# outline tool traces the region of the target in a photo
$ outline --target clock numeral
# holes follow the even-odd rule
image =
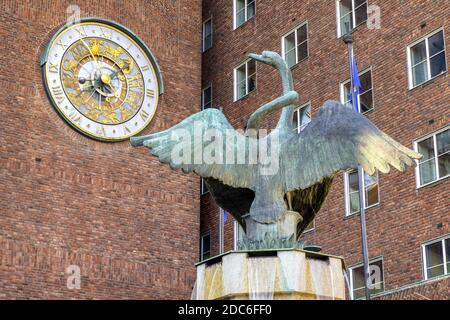
[[[133,81],[128,84],[128,88],[130,89],[132,88],[136,88],[143,89],[143,85],[142,82],[138,82],[135,80]]]
[[[148,97],[154,97],[155,95],[155,91],[150,89],[147,89],[146,94]]]
[[[100,28],[102,36],[108,39],[112,39],[112,31],[107,29],[101,28]]]
[[[106,136],[106,134],[104,126],[101,126],[97,128],[96,133],[97,135],[102,136]]]
[[[143,72],[150,70],[150,67],[147,65],[146,65],[142,67],[142,71],[145,71]]]
[[[81,39],[82,38],[87,36],[87,34],[83,26],[79,27],[74,29],[78,32],[78,33]]]
[[[82,121],[81,115],[76,112],[77,111],[72,111],[69,115],[70,119],[71,119],[78,124],[81,125],[81,121]]]
[[[124,126],[124,133],[125,135],[130,134],[131,134],[131,130],[126,126]]]
[[[149,114],[144,110],[142,110],[140,114],[141,119],[142,119],[145,123],[149,117]]]
[[[61,87],[62,86],[53,86],[52,89],[53,94],[55,97],[58,103],[60,103],[64,101],[65,100],[65,96],[64,92]]]
[[[51,62],[49,62],[49,66],[48,68],[50,72],[57,73],[58,71],[58,64],[55,64]]]
[[[62,39],[60,39],[57,44],[57,45],[61,46],[64,51],[68,46],[67,43],[66,45]]]

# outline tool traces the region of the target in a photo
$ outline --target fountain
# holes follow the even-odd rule
[[[281,249],[277,250],[241,251],[232,251],[197,264],[197,282],[191,299],[204,300],[226,299],[231,300],[280,300],[284,299],[295,300],[317,300],[321,299],[334,300],[342,300],[346,298],[345,292],[344,265],[343,258],[324,254],[297,249]]]

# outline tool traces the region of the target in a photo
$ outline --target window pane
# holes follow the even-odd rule
[[[450,274],[450,239],[446,239],[445,241],[446,249],[446,254],[447,270],[447,274]]]
[[[426,47],[425,40],[424,40],[412,47],[411,48],[411,54],[412,64],[413,66],[425,60],[426,58]]]
[[[244,9],[245,5],[245,0],[236,0],[236,11],[240,11],[240,10]]]
[[[436,135],[437,145],[437,151],[438,155],[440,155],[449,151],[450,151],[450,129],[447,130],[442,132]]]
[[[428,80],[428,67],[426,61],[423,62],[413,67],[412,73],[413,75],[413,85],[416,86]]]
[[[255,1],[253,1],[249,3],[247,7],[247,20],[252,18],[255,14]]]
[[[428,38],[429,44],[429,52],[430,56],[432,56],[439,52],[443,51],[444,49],[444,43],[443,36],[443,32],[441,31],[432,36]]]
[[[360,112],[362,112],[363,113],[373,109],[373,99],[372,90],[370,90],[360,96]]]
[[[203,108],[205,109],[211,107],[212,93],[211,86],[203,91]]]
[[[442,241],[440,241],[426,246],[426,254],[427,268],[429,268],[437,266],[443,264],[443,254]]]
[[[360,209],[360,201],[359,192],[355,192],[350,194],[350,214],[358,212]]]
[[[204,46],[204,50],[206,50],[212,47],[212,36],[210,35],[206,37],[205,38]]]
[[[435,163],[434,159],[429,161],[419,164],[420,179],[420,184],[422,185],[433,181],[436,180]]]
[[[305,107],[303,107],[300,111],[300,131],[302,131],[311,121],[311,106],[309,105]]]
[[[352,0],[341,0],[340,3],[340,17],[342,17],[352,11]]]
[[[341,35],[344,35],[350,33],[351,29],[353,29],[352,16],[353,15],[349,14],[345,16],[341,18],[340,17],[341,29]]]
[[[450,152],[448,153],[447,153],[438,157],[439,176],[439,178],[445,177],[446,176],[450,174]]]
[[[349,103],[350,97],[350,88],[351,84],[352,83],[348,82],[344,84],[344,103],[345,105],[348,101]]]
[[[291,67],[295,65],[296,63],[296,50],[294,49],[292,50],[286,54],[286,57],[285,57],[288,67]]]
[[[256,64],[255,60],[252,60],[248,62],[248,93],[252,91],[256,88]]]
[[[255,73],[256,73],[256,61],[254,60],[250,60],[248,63],[248,76],[250,76]]]
[[[445,52],[441,52],[430,59],[431,75],[431,77],[434,77],[446,71],[446,65],[445,56]]]
[[[237,98],[240,98],[246,95],[246,80],[245,65],[244,65],[239,68],[238,68],[236,72],[237,78]]]
[[[298,52],[298,57],[297,61],[299,62],[307,58],[308,54],[308,44],[307,42],[303,42],[305,43],[299,45],[298,47],[297,54]]]
[[[242,10],[237,12],[236,17],[236,25],[237,27],[241,25],[245,22],[245,11],[243,8]]]
[[[358,175],[357,171],[353,171],[348,174],[349,186],[350,193],[351,192],[355,192],[359,191],[359,188]]]
[[[210,35],[212,32],[212,22],[211,20],[207,20],[209,21],[205,22],[205,36]]]
[[[435,157],[433,136],[418,143],[418,152],[423,155],[423,158],[419,161],[424,162]]]
[[[355,20],[356,26],[357,26],[367,21],[367,3],[364,4],[357,8],[356,3],[355,6]]]
[[[365,197],[365,205],[368,206],[374,205],[378,203],[379,202],[378,193],[378,176],[379,175],[375,174],[371,176],[365,173],[364,175]]]
[[[299,111],[298,109],[294,111],[293,122],[293,126],[294,124],[295,131],[299,132]]]
[[[355,8],[359,7],[360,6],[365,3],[367,4],[367,0],[357,0],[353,1],[355,2]]]
[[[444,266],[442,265],[440,266],[435,267],[428,269],[427,270],[427,277],[430,278],[431,278],[443,275],[444,273]]]
[[[297,43],[300,44],[305,41],[307,40],[307,25],[305,24],[297,29]]]
[[[370,70],[360,75],[360,79],[362,90],[362,92],[368,91],[368,90],[372,89],[371,71]]]

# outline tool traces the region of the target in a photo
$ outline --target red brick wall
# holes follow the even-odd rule
[[[194,264],[198,259],[199,212],[199,185],[197,176],[174,172],[149,155],[147,150],[131,148],[128,142],[110,144],[98,142],[85,137],[71,129],[55,112],[45,94],[39,63],[40,55],[53,34],[65,22],[67,6],[79,5],[82,17],[91,16],[110,19],[126,26],[140,36],[154,53],[162,69],[166,92],[160,100],[158,111],[144,134],[170,127],[198,109],[201,86],[201,0],[157,1],[0,1],[0,26],[2,61],[0,65],[0,108],[2,121],[0,127],[0,298],[189,298],[195,278]],[[81,266],[81,290],[67,290],[65,270],[71,264]]]
[[[334,1],[326,0],[311,1],[293,0],[257,0],[255,18],[233,31],[232,1],[215,1],[209,0],[204,2],[203,19],[212,16],[214,25],[214,47],[203,54],[203,84],[213,83],[213,104],[222,107],[229,120],[238,127],[242,128],[250,115],[258,106],[280,95],[281,89],[277,71],[265,65],[257,64],[257,89],[244,99],[233,103],[233,68],[245,60],[247,53],[268,50],[281,52],[281,37],[301,23],[308,20],[309,34],[309,58],[293,68],[295,87],[300,95],[299,105],[311,101],[313,116],[324,102],[329,99],[339,100],[339,83],[348,78],[348,69],[346,48],[342,40],[336,37],[336,7]],[[383,130],[405,146],[412,147],[413,140],[447,125],[450,118],[450,96],[448,72],[422,86],[408,91],[406,46],[437,28],[444,27],[447,61],[449,65],[450,45],[450,7],[446,1],[370,1],[369,4],[375,4],[381,7],[381,30],[368,30],[364,24],[354,31],[355,49],[360,70],[371,66],[374,90],[374,111],[367,113],[367,117]],[[386,290],[422,280],[422,268],[420,246],[424,241],[450,233],[450,209],[448,198],[450,179],[446,179],[417,191],[414,169],[410,169],[404,174],[394,171],[389,174],[380,174],[380,205],[367,210],[367,220],[370,257],[383,256],[384,261]],[[316,219],[314,230],[304,235],[303,239],[310,243],[321,245],[326,253],[344,256],[348,267],[361,262],[360,231],[359,216],[345,217],[343,174],[339,174],[334,181],[330,195]],[[426,27],[421,27],[422,22],[426,22]],[[444,228],[436,227],[441,222]]]

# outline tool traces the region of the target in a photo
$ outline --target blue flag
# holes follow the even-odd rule
[[[358,96],[362,91],[362,86],[360,81],[358,68],[356,60],[356,58],[353,53],[352,58],[352,77],[353,89],[352,87],[349,93],[349,101],[353,106],[357,112],[359,112],[358,107],[359,103],[358,98],[359,100]],[[355,100],[356,100],[353,104],[353,91],[355,94]]]
[[[228,218],[227,211],[223,210],[223,223],[226,224]]]

